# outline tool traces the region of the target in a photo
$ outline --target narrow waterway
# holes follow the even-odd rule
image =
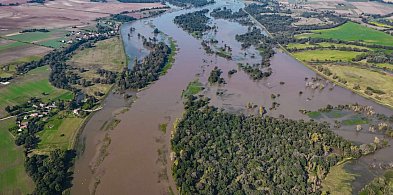
[[[177,43],[179,50],[176,56],[176,60],[171,70],[148,88],[138,93],[137,98],[128,111],[117,116],[120,123],[112,130],[103,133],[98,130],[109,118],[115,109],[108,105],[108,112],[100,111],[89,121],[80,139],[85,147],[83,154],[77,159],[75,168],[73,194],[86,194],[90,193],[105,194],[167,194],[170,188],[175,191],[175,185],[171,176],[171,165],[169,157],[170,149],[170,132],[174,121],[179,118],[184,110],[181,98],[181,94],[189,82],[197,78],[204,84],[206,89],[201,93],[211,98],[211,104],[231,112],[257,113],[259,109],[251,110],[245,107],[250,102],[259,106],[270,107],[274,101],[280,104],[276,109],[267,111],[270,116],[278,116],[282,114],[289,118],[296,119],[305,119],[304,115],[299,112],[299,109],[316,110],[327,105],[351,104],[356,102],[360,104],[373,106],[378,113],[393,114],[391,110],[357,95],[352,92],[322,80],[326,86],[323,90],[307,88],[305,78],[317,77],[316,73],[312,71],[288,55],[279,51],[272,59],[272,76],[257,82],[253,81],[242,71],[238,69],[237,63],[256,63],[260,58],[243,57],[245,52],[252,54],[257,53],[254,49],[242,50],[240,45],[235,39],[235,35],[247,32],[247,28],[234,22],[212,19],[211,24],[218,27],[218,33],[209,33],[208,37],[214,37],[222,44],[226,44],[233,48],[233,61],[212,55],[207,55],[201,47],[201,42],[177,27],[173,22],[173,17],[198,9],[189,9],[171,12],[152,19],[145,19],[123,25],[121,31],[127,54],[132,59],[136,57],[140,59],[149,52],[143,48],[137,34],[147,37],[155,36],[152,32],[155,27],[174,39]],[[217,65],[223,72],[223,76],[227,84],[222,86],[211,86],[206,83],[210,70]],[[207,6],[209,10],[224,6],[236,10],[244,6],[243,2],[237,1],[218,0],[216,4]],[[367,158],[382,158],[387,161],[392,161],[391,146]],[[105,139],[111,139],[105,150],[105,158],[97,160]],[[349,140],[358,141],[359,135],[352,133],[338,133]],[[159,128],[159,124],[168,123],[168,130],[164,133]],[[227,72],[232,69],[237,69],[238,73],[228,77]],[[118,103],[108,96],[107,100],[117,108]],[[360,139],[360,142],[366,142],[374,138],[373,134],[366,139]],[[270,94],[280,94],[279,98],[273,101]],[[219,90],[223,95],[216,95]],[[299,90],[304,93],[299,96]]]

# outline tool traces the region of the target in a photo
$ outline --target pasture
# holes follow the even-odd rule
[[[364,96],[372,98],[382,103],[393,107],[393,78],[391,75],[365,69],[357,67],[347,66],[331,65],[333,66],[328,66],[330,71],[334,74],[343,79],[347,81],[346,86],[352,90],[355,85],[359,84],[361,90],[354,90],[356,91]],[[364,92],[368,86],[374,89],[378,89],[384,92],[386,94],[376,94],[368,95]]]
[[[43,131],[39,132],[38,135],[41,141],[38,143],[38,148],[33,151],[39,153],[46,153],[55,149],[71,149],[74,140],[77,132],[83,121],[83,118],[79,118],[74,116],[70,114],[62,113],[62,112],[58,114],[50,118],[50,119],[45,126]]]
[[[291,43],[286,46],[287,49],[295,49],[293,48],[301,49],[305,49],[317,47],[318,48],[328,48],[332,46],[335,46],[336,48],[341,47],[348,47],[352,48],[365,49],[372,50],[372,49],[365,47],[353,45],[343,44],[332,43],[326,42],[322,42],[320,43],[313,44],[307,43],[303,44],[297,43]]]
[[[317,38],[334,39],[346,41],[358,41],[362,42],[366,44],[374,44],[388,46],[393,46],[393,37],[383,32],[370,28],[361,25],[353,22],[348,22],[344,24],[335,28],[320,30],[315,30],[308,34],[302,34],[295,37],[300,38],[307,38],[305,37]]]
[[[32,181],[28,176],[25,171],[24,164],[25,159],[22,147],[17,147],[14,142],[12,134],[7,130],[15,125],[15,119],[7,119],[9,120],[0,121],[0,152],[1,156],[0,161],[0,194],[26,194],[31,193],[34,185]]]
[[[198,93],[203,90],[203,86],[196,78],[195,80],[189,83],[186,89],[186,90],[183,91],[182,96],[185,97],[192,95],[194,95]]]
[[[342,51],[325,49],[320,49],[322,50],[312,50],[297,52],[293,53],[293,56],[302,61],[310,62],[323,61],[345,61],[349,62],[358,55],[362,54],[363,52],[346,51]]]

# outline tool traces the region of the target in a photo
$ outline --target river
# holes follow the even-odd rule
[[[127,54],[131,60],[135,58],[140,59],[147,54],[136,33],[149,37],[155,36],[152,32],[155,27],[174,39],[179,47],[173,67],[157,81],[137,94],[137,98],[128,111],[114,116],[115,110],[122,108],[124,103],[122,98],[109,96],[103,110],[96,113],[86,126],[79,141],[84,144],[84,151],[76,160],[74,185],[70,194],[167,194],[170,188],[175,191],[175,184],[171,176],[171,165],[169,157],[170,149],[170,137],[172,125],[176,118],[180,118],[184,110],[181,97],[181,93],[187,86],[189,82],[197,78],[206,86],[202,94],[211,98],[211,104],[231,112],[240,112],[252,114],[258,113],[258,109],[250,110],[245,107],[249,102],[261,106],[270,107],[273,101],[270,94],[281,94],[275,101],[281,105],[276,109],[267,111],[269,115],[277,117],[281,114],[293,119],[305,119],[304,115],[299,112],[299,109],[316,110],[329,104],[333,105],[358,103],[373,106],[378,113],[393,114],[391,110],[362,97],[352,92],[322,80],[326,86],[324,90],[317,90],[306,87],[305,78],[317,77],[316,73],[309,69],[286,53],[278,51],[271,61],[272,75],[257,82],[253,81],[241,70],[229,77],[226,73],[232,69],[238,69],[237,63],[256,63],[260,58],[243,57],[244,52],[251,54],[257,52],[251,48],[245,51],[240,48],[240,44],[235,39],[235,35],[247,32],[247,28],[237,23],[220,19],[212,19],[211,24],[218,27],[218,33],[209,33],[208,37],[214,37],[222,44],[226,44],[233,48],[233,60],[227,60],[223,58],[206,54],[201,47],[201,40],[196,39],[179,28],[173,22],[174,17],[189,12],[201,9],[176,10],[154,18],[139,20],[122,26],[121,32]],[[223,76],[227,84],[223,86],[211,86],[206,83],[211,69],[217,66],[224,72]],[[211,10],[218,7],[226,6],[234,10],[244,7],[243,1],[218,0],[217,3],[206,7]],[[97,130],[107,121],[111,121],[115,117],[121,122],[113,129],[103,132]],[[376,158],[389,156],[388,160],[392,160],[390,147],[367,158]],[[355,133],[340,133],[345,138],[359,141]],[[168,123],[168,130],[164,133],[159,128],[159,124]],[[371,135],[366,139],[359,139],[364,142],[375,136]],[[223,95],[216,96],[217,91],[222,91]],[[97,158],[105,149],[103,158]],[[136,29],[128,36],[131,27]],[[299,90],[304,93],[299,96]]]

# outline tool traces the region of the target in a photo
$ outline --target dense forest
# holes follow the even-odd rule
[[[195,34],[199,38],[202,34],[204,32],[211,29],[211,27],[207,24],[209,20],[209,18],[205,15],[210,11],[207,9],[203,9],[203,10],[185,14],[179,16],[175,16],[174,23],[180,26],[181,28],[189,33]]]
[[[181,194],[279,194],[283,193],[294,194],[307,194],[320,193],[320,182],[334,165],[345,157],[358,157],[362,154],[358,147],[338,136],[334,132],[330,131],[327,123],[308,122],[301,120],[278,119],[270,117],[250,116],[231,114],[210,106],[207,98],[197,98],[190,96],[185,103],[186,111],[181,121],[175,124],[175,131],[172,141],[172,147],[175,154],[175,160],[173,168],[173,174]]]
[[[33,194],[61,194],[66,189],[71,187],[72,175],[71,169],[73,165],[73,160],[75,156],[75,151],[70,150],[68,151],[54,150],[56,151],[51,152],[49,156],[43,155],[33,155],[32,157],[28,157],[26,161],[26,170],[36,184],[36,188]]]

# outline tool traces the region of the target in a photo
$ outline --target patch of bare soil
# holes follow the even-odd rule
[[[1,65],[2,64],[7,64],[12,62],[18,59],[30,56],[43,56],[53,50],[50,48],[45,47],[36,45],[28,44],[28,45],[12,48],[5,51],[0,52]]]

